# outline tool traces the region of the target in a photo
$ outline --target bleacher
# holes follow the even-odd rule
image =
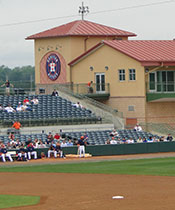
[[[105,144],[106,140],[110,138],[110,132],[111,134],[112,130],[104,130],[100,131],[96,130],[98,131],[90,131],[82,132],[84,131],[78,132],[65,132],[64,131],[63,136],[68,138],[65,139],[72,139],[72,141],[76,141],[74,140],[78,139],[86,133],[88,136],[88,141],[90,145],[101,145]],[[116,140],[120,138],[121,139],[126,138],[124,139],[128,139],[132,138],[136,141],[139,137],[149,139],[147,138],[155,136],[153,134],[142,131],[126,130],[117,130],[117,131],[119,134],[119,136],[115,137]],[[18,140],[23,142],[27,141],[29,138],[33,141],[37,138],[39,141],[40,139],[44,142],[46,141],[47,137],[48,136],[44,133],[40,134],[33,134],[27,135],[21,134],[15,134],[15,139],[20,139]],[[8,135],[1,135],[0,138],[6,145],[9,141]],[[156,136],[157,138],[159,137],[157,136]]]
[[[65,124],[76,124],[81,123],[79,124],[88,123],[96,123],[100,121],[102,119],[100,119],[93,113],[89,110],[84,108],[78,108],[74,106],[72,106],[72,102],[67,100],[60,97],[56,97],[49,95],[38,95],[37,97],[39,101],[39,105],[31,105],[31,107],[32,111],[21,112],[9,113],[2,111],[0,113],[0,120],[1,124],[7,127],[11,126],[12,125],[12,121],[17,120],[19,120],[23,126],[39,126],[44,125]],[[9,104],[14,108],[16,108],[19,102],[23,102],[24,98],[25,100],[26,95],[24,95],[4,96],[0,95],[0,103],[4,107],[5,107]],[[28,95],[26,96],[30,99],[29,100],[33,99],[36,95]]]

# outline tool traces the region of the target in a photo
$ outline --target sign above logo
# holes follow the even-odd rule
[[[49,55],[46,61],[46,71],[47,75],[49,78],[49,79],[54,81],[55,80],[59,77],[61,70],[61,65],[59,57],[55,54],[50,54],[52,55]]]

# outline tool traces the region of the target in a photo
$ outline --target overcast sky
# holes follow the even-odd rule
[[[52,28],[81,18],[78,14],[78,9],[81,4],[82,0],[0,0],[0,65],[4,65],[12,67],[27,65],[34,65],[34,41],[24,40],[27,36]],[[164,40],[172,40],[175,36],[175,0],[124,0],[84,0],[84,5],[89,7],[90,13],[84,18],[87,20],[124,30],[136,33],[138,37],[129,39]],[[4,26],[13,23],[25,22],[46,19],[57,17],[61,17],[54,20],[28,23],[18,25]],[[145,6],[136,8],[120,9],[122,8],[131,7],[146,4],[154,4],[151,6]],[[93,14],[98,11],[103,11],[106,10],[117,10],[112,12],[104,12]],[[167,3],[155,5],[159,2],[165,2]],[[66,17],[64,16],[74,16],[72,17]]]

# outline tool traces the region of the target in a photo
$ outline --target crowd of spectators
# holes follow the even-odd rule
[[[21,112],[32,111],[31,105],[33,104],[34,105],[38,105],[39,102],[37,98],[33,98],[30,102],[27,96],[23,101],[24,102],[19,102],[17,106],[16,108],[15,106],[15,108],[10,105],[12,104],[8,104],[8,106],[4,107],[3,107],[1,103],[0,105],[0,110],[1,112],[4,111],[8,113]]]
[[[40,157],[46,157],[50,158],[52,154],[55,158],[59,157],[61,158],[65,158],[65,155],[62,149],[64,147],[71,147],[75,145],[78,146],[78,143],[79,139],[72,139],[72,137],[70,136],[66,136],[60,129],[60,133],[56,133],[53,135],[50,131],[48,134],[46,140],[38,139],[37,138],[32,141],[29,137],[27,141],[21,141],[17,138],[15,138],[15,134],[11,133],[10,133],[8,137],[9,141],[5,144],[0,140],[0,156],[3,162],[6,162],[5,156],[6,158],[7,156],[12,163],[13,160],[8,152],[8,150],[13,150],[17,151],[17,160],[21,160],[26,161],[30,160],[32,157],[36,160],[38,156],[36,148],[37,149],[48,148],[48,153],[46,154],[42,153]],[[88,144],[88,137],[86,133],[84,133],[83,140],[85,144]]]
[[[130,138],[120,138],[120,137],[117,131],[115,130],[113,130],[110,134],[108,139],[106,140],[105,144],[124,144],[141,143],[145,143],[149,142],[147,143],[156,142],[166,142],[173,141],[173,138],[171,134],[169,134],[166,136],[159,136],[161,137],[155,136],[149,136],[148,138],[139,136],[138,139],[134,140],[136,139]],[[142,127],[138,124],[134,127],[134,131],[142,131]]]

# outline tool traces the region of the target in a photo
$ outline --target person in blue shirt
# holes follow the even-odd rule
[[[146,138],[143,138],[143,143],[147,143],[147,142]]]
[[[68,142],[67,143],[68,148],[69,147],[73,146],[73,143],[70,138]]]

